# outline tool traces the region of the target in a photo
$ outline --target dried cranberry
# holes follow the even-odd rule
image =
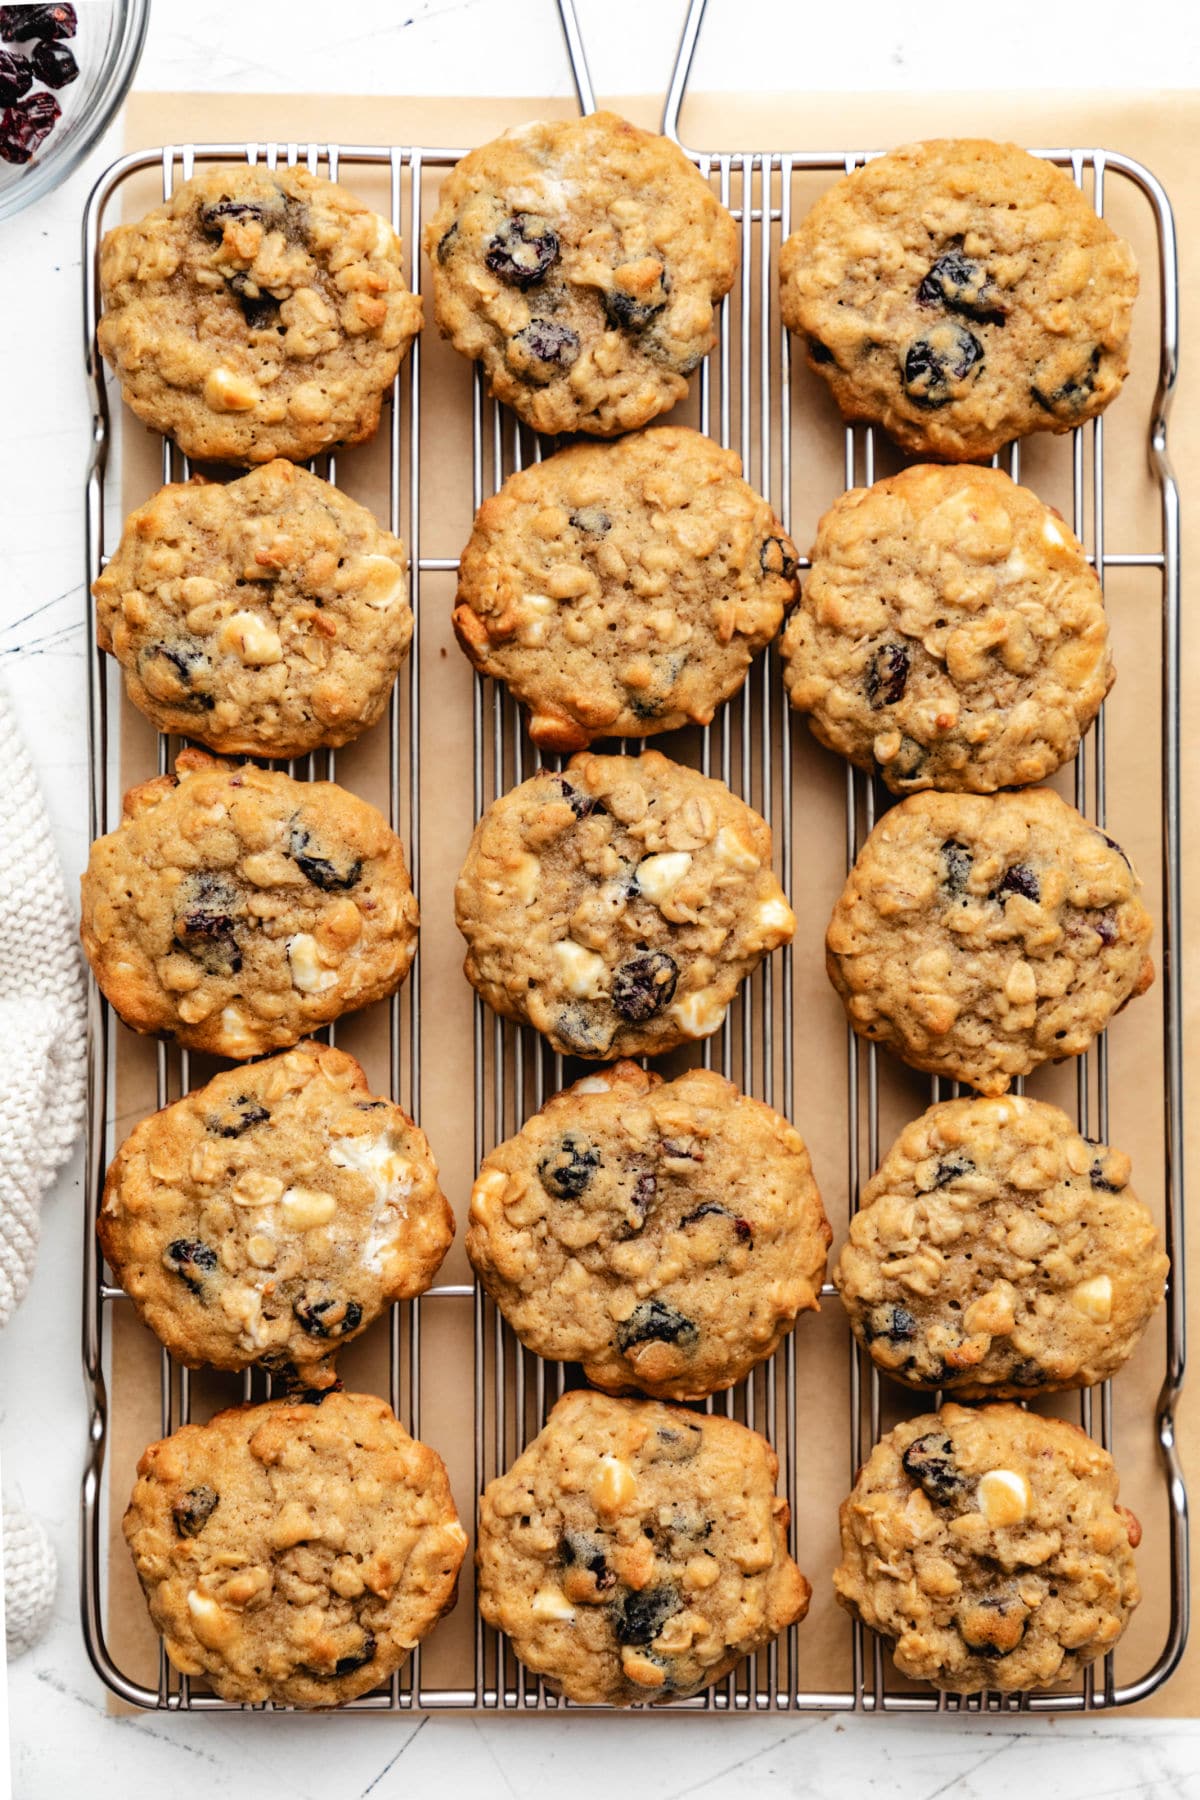
[[[209,1485],[202,1484],[176,1497],[172,1505],[172,1516],[177,1531],[181,1536],[196,1537],[206,1524],[219,1503],[219,1496]]]
[[[1079,373],[1068,378],[1048,394],[1036,384],[1031,386],[1031,396],[1042,409],[1053,414],[1066,414],[1070,416],[1078,413],[1094,394],[1095,378],[1100,363],[1100,350],[1097,346],[1091,353],[1088,363]]]
[[[647,1646],[657,1638],[668,1620],[681,1609],[683,1603],[676,1587],[665,1585],[660,1587],[626,1592],[614,1605],[613,1615],[615,1632],[619,1644],[631,1646]]]
[[[555,779],[562,791],[562,797],[569,804],[576,819],[580,820],[585,819],[598,812],[603,814],[606,810],[599,799],[576,788],[562,776],[556,776]]]
[[[697,1425],[681,1426],[659,1426],[655,1432],[656,1442],[651,1453],[651,1460],[672,1463],[680,1463],[692,1460],[700,1450],[702,1439],[702,1429]]]
[[[686,1349],[694,1346],[698,1338],[698,1329],[694,1322],[669,1305],[655,1298],[639,1304],[628,1319],[617,1326],[616,1337],[618,1345],[623,1352],[642,1342],[655,1341],[678,1344]]]
[[[932,409],[946,405],[953,399],[952,386],[964,380],[982,361],[984,353],[980,339],[960,325],[947,321],[933,326],[910,344],[905,354],[903,368],[904,385],[909,397],[915,404]]]
[[[981,321],[1003,324],[1009,310],[1007,302],[981,265],[965,257],[959,249],[945,254],[934,263],[920,284],[917,293],[918,303],[927,306],[939,305]]]
[[[164,697],[160,691],[165,681],[168,691],[165,696],[172,704],[212,711],[215,706],[214,696],[203,688],[211,674],[211,666],[207,655],[199,645],[182,640],[174,640],[170,643],[149,644],[139,657],[139,665],[145,679],[146,674],[151,675],[149,684],[158,697]],[[172,693],[168,690],[173,684],[166,670],[153,668],[156,662],[168,665],[183,692]]]
[[[71,50],[64,44],[44,39],[34,50],[31,58],[33,69],[40,80],[49,88],[60,89],[69,85],[77,79],[79,72],[78,64]]]
[[[358,884],[362,871],[361,859],[353,859],[340,869],[331,859],[314,853],[312,835],[299,823],[298,816],[292,819],[289,830],[288,853],[307,880],[324,892],[345,891]]]
[[[334,1666],[333,1675],[339,1677],[349,1674],[365,1666],[374,1659],[376,1652],[376,1638],[368,1631],[364,1636],[362,1644],[358,1650],[338,1658]]]
[[[1125,1184],[1122,1182],[1110,1180],[1108,1158],[1112,1153],[1104,1146],[1104,1155],[1094,1159],[1089,1172],[1089,1181],[1092,1188],[1103,1192],[1114,1193],[1119,1192]]]
[[[597,1594],[605,1592],[616,1585],[617,1575],[608,1565],[603,1545],[599,1540],[584,1532],[570,1531],[564,1534],[560,1542],[560,1552],[564,1565],[580,1567],[593,1575]]]
[[[939,1430],[916,1439],[903,1453],[902,1461],[906,1473],[919,1484],[929,1499],[939,1504],[946,1504],[965,1493],[967,1482],[956,1465],[952,1441],[948,1435]]]
[[[248,1095],[241,1095],[233,1103],[228,1112],[207,1118],[206,1129],[212,1134],[225,1138],[234,1139],[258,1125],[268,1122],[271,1116],[269,1110],[256,1102]]]
[[[236,297],[248,327],[252,330],[274,329],[279,323],[279,303],[272,294],[259,291],[250,292],[251,286],[256,286],[245,273],[237,271],[228,278],[228,284]]]
[[[567,1133],[538,1163],[539,1178],[546,1191],[558,1199],[578,1199],[590,1184],[593,1174],[601,1165],[600,1151],[586,1139],[574,1133]]]
[[[946,840],[941,847],[943,870],[943,885],[952,895],[959,895],[965,892],[973,864],[972,856],[965,846],[954,840]]]
[[[436,248],[436,256],[439,264],[444,265],[452,251],[459,234],[460,227],[457,220],[440,239]]]
[[[258,198],[241,199],[234,196],[228,196],[199,206],[199,223],[207,235],[218,237],[222,236],[226,225],[231,222],[244,223],[265,221],[270,210],[266,201]]]
[[[61,108],[51,94],[39,91],[28,95],[14,103],[0,118],[0,159],[19,165],[28,163],[40,147],[61,115]]]
[[[27,93],[33,82],[33,69],[28,59],[20,53],[0,51],[0,104],[7,106],[20,99]]]
[[[761,570],[764,576],[779,576],[789,580],[793,579],[797,570],[797,564],[792,547],[786,540],[776,537],[768,537],[760,547],[759,560]]]
[[[818,366],[832,365],[835,360],[833,353],[821,340],[809,337],[806,347],[809,358],[813,365]]]
[[[580,349],[580,340],[574,331],[551,320],[535,317],[526,328],[515,335],[513,340],[533,362],[548,369],[569,368],[577,360]]]
[[[486,266],[503,281],[524,291],[541,281],[560,256],[558,236],[543,218],[527,213],[515,213],[504,223],[490,241],[485,257]]]
[[[941,1188],[967,1175],[974,1173],[976,1164],[969,1158],[959,1153],[940,1160],[935,1170],[934,1188]]]
[[[673,958],[664,952],[655,951],[633,958],[619,967],[614,975],[612,989],[612,1004],[620,1016],[631,1023],[642,1023],[657,1015],[673,999],[678,979],[678,967]]]
[[[315,1301],[302,1296],[293,1303],[293,1313],[301,1327],[307,1334],[319,1338],[341,1338],[357,1330],[362,1321],[362,1309],[358,1302],[333,1298]]]
[[[175,916],[174,933],[176,944],[199,961],[211,974],[237,974],[242,968],[242,957],[235,935],[243,905],[238,890],[230,883],[206,870],[186,880],[181,892],[180,907]]]
[[[605,291],[603,297],[606,319],[610,327],[636,333],[645,330],[664,309],[667,303],[669,284],[664,275],[652,299],[639,300],[620,287]]]
[[[897,704],[905,695],[910,669],[910,658],[906,648],[899,644],[884,644],[874,652],[867,667],[865,685],[869,706],[875,710],[887,705]]]
[[[911,1341],[917,1334],[917,1323],[913,1314],[906,1308],[896,1303],[874,1307],[866,1317],[863,1325],[864,1335],[868,1343],[883,1338],[895,1343]]]
[[[1008,1597],[986,1597],[968,1604],[957,1616],[956,1623],[963,1641],[975,1655],[994,1660],[1011,1653],[1022,1641],[1028,1624],[1029,1610],[1018,1596]]]
[[[681,1220],[681,1225],[685,1227],[706,1217],[721,1216],[731,1219],[736,1237],[741,1241],[753,1245],[753,1228],[747,1220],[734,1214],[730,1209],[715,1201],[707,1201]]]
[[[569,522],[572,527],[590,536],[603,537],[611,528],[612,521],[607,512],[597,506],[588,506],[578,509],[570,515]]]
[[[35,39],[50,40],[72,38],[77,31],[77,20],[74,6],[70,4],[43,4],[39,5],[12,5],[0,7],[0,38],[7,42]]]
[[[1011,895],[1018,894],[1036,904],[1040,899],[1040,885],[1036,874],[1029,865],[1018,863],[1009,868],[1005,873],[991,897],[999,899],[1003,905]]]
[[[199,1295],[203,1289],[205,1277],[216,1270],[218,1263],[217,1253],[212,1247],[200,1241],[179,1239],[172,1241],[163,1253],[163,1262],[168,1271],[179,1276],[192,1293]]]

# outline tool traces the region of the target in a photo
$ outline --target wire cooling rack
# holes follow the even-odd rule
[[[1113,548],[1107,537],[1104,420],[1077,429],[1066,443],[1073,522],[1103,582],[1117,568],[1145,569],[1161,595],[1161,907],[1159,925],[1163,1095],[1161,1171],[1138,1171],[1144,1188],[1160,1173],[1166,1243],[1174,1267],[1165,1307],[1165,1361],[1155,1415],[1170,1586],[1161,1642],[1143,1670],[1118,1682],[1112,1654],[1072,1688],[1047,1694],[944,1696],[898,1679],[879,1641],[845,1619],[840,1679],[820,1688],[803,1682],[796,1627],[681,1711],[845,1710],[927,1712],[1094,1711],[1150,1696],[1178,1664],[1188,1632],[1187,1503],[1173,1430],[1184,1360],[1179,794],[1179,500],[1167,452],[1167,414],[1178,358],[1176,241],[1169,199],[1150,171],[1118,152],[1080,147],[1037,151],[1070,171],[1100,212],[1116,183],[1131,189],[1153,217],[1160,308],[1157,386],[1147,431],[1150,463],[1161,501],[1161,531],[1150,546]],[[800,372],[776,308],[777,249],[804,208],[796,200],[805,179],[840,176],[875,152],[859,149],[799,153],[686,150],[741,227],[740,283],[721,309],[719,346],[697,374],[693,420],[741,453],[747,476],[790,522],[795,450],[806,421],[794,404]],[[94,1227],[107,1165],[117,1145],[113,1125],[117,1022],[92,981],[89,987],[89,1082],[83,1309],[83,1369],[92,1404],[81,1512],[81,1611],[87,1650],[102,1681],[128,1704],[174,1710],[225,1709],[225,1703],[173,1673],[160,1650],[156,1684],[128,1673],[111,1650],[105,1615],[107,1516],[103,1490],[114,1309],[128,1304],[99,1257]],[[452,166],[461,149],[294,144],[182,144],[125,156],[102,177],[88,203],[84,228],[85,358],[94,393],[94,447],[87,487],[87,582],[104,566],[113,516],[119,413],[96,348],[98,244],[130,179],[161,168],[163,195],[207,163],[300,163],[331,178],[366,167],[387,175],[392,222],[407,241],[412,289],[419,292],[422,176]],[[565,1371],[522,1350],[478,1287],[444,1284],[391,1313],[386,1393],[414,1434],[421,1431],[422,1318],[445,1304],[473,1307],[474,1473],[477,1493],[534,1435],[565,1385]],[[387,738],[390,821],[403,835],[419,893],[422,808],[436,795],[437,773],[421,776],[420,614],[427,583],[454,572],[457,560],[421,548],[422,356],[419,340],[400,372],[385,425],[390,527],[409,544],[416,638],[390,709]],[[791,720],[774,650],[753,669],[745,690],[686,749],[772,822],[784,889],[806,872],[797,847],[797,758],[806,736]],[[790,947],[749,979],[722,1032],[703,1046],[703,1061],[790,1114],[797,1087],[796,960]],[[498,1021],[476,1000],[473,1025],[475,1161],[576,1073],[530,1032]],[[518,1664],[507,1645],[475,1618],[472,1649],[450,1683],[425,1682],[420,1651],[386,1686],[346,1707],[347,1712],[439,1709],[569,1710]],[[803,1565],[803,1475],[796,1340],[792,1337],[738,1388],[706,1404],[759,1428],[775,1443],[792,1516],[792,1549]],[[517,710],[500,689],[474,678],[474,815],[538,765]],[[97,650],[89,606],[91,836],[114,829],[121,809],[115,745],[121,694],[112,663]],[[879,1157],[883,1058],[848,1032],[844,1090],[846,1183],[850,1207]],[[545,447],[487,395],[476,370],[471,403],[473,506]],[[407,985],[387,1006],[391,1092],[419,1119],[422,1094],[422,970],[419,956]],[[847,1479],[879,1434],[889,1397],[867,1357],[848,1353]],[[1103,1037],[1075,1069],[1079,1129],[1108,1134],[1109,1060]],[[846,769],[844,834],[829,852],[850,864],[887,796],[857,771]],[[1103,714],[1075,763],[1075,804],[1099,825],[1106,820],[1106,732]],[[706,0],[690,0],[662,126],[675,139]],[[190,1418],[194,1378],[161,1353],[161,1432]],[[845,428],[844,485],[875,479],[878,444],[871,428]],[[581,110],[596,105],[571,0],[557,2]],[[1113,1447],[1114,1403],[1109,1385],[1076,1397],[1081,1425]],[[157,1046],[157,1105],[192,1085],[188,1053]],[[337,758],[324,752],[288,768],[299,778],[333,778]],[[188,463],[164,440],[162,479],[187,479]],[[1014,443],[999,460],[1017,479],[1022,447]],[[246,1375],[243,1397],[263,1398],[270,1386]],[[159,739],[159,770],[167,769],[177,745]],[[333,454],[313,466],[334,480]],[[954,1090],[933,1080],[933,1100]]]

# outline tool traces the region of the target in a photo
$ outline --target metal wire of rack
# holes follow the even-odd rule
[[[850,1623],[849,1681],[821,1692],[799,1683],[796,1627],[705,1694],[662,1711],[846,1710],[923,1712],[1095,1711],[1142,1701],[1164,1682],[1180,1660],[1189,1627],[1187,1503],[1173,1422],[1184,1369],[1181,939],[1179,744],[1179,498],[1167,451],[1167,414],[1178,363],[1177,257],[1170,202],[1155,176],[1131,158],[1097,147],[1037,151],[1070,171],[1103,213],[1106,181],[1128,182],[1153,211],[1159,266],[1161,344],[1148,450],[1161,501],[1161,543],[1152,549],[1112,550],[1106,536],[1103,419],[1072,434],[1073,522],[1103,582],[1112,568],[1143,567],[1161,575],[1162,729],[1162,982],[1165,1235],[1173,1269],[1166,1305],[1166,1360],[1155,1420],[1169,1522],[1170,1608],[1164,1640],[1150,1668],[1118,1685],[1111,1655],[1069,1691],[962,1698],[891,1684],[882,1643]],[[687,152],[741,226],[741,284],[722,307],[718,348],[697,374],[699,429],[740,450],[746,473],[789,525],[794,440],[792,343],[772,312],[778,246],[791,229],[795,177],[847,172],[875,152]],[[127,1303],[98,1254],[95,1223],[113,1140],[116,1021],[89,980],[89,1091],[84,1234],[83,1365],[91,1406],[88,1459],[81,1494],[81,1612],[86,1647],[99,1677],[121,1700],[143,1709],[226,1710],[226,1704],[172,1672],[163,1653],[153,1687],[118,1666],[106,1634],[103,1478],[109,1414],[108,1367],[113,1309]],[[301,163],[336,180],[341,169],[366,166],[387,172],[392,221],[412,248],[411,286],[419,293],[422,174],[457,162],[457,148],[295,144],[185,144],[123,156],[98,182],[84,217],[84,355],[94,394],[93,451],[86,492],[87,584],[104,566],[116,423],[96,343],[98,247],[108,213],[129,178],[161,166],[163,195],[206,163]],[[388,1399],[415,1434],[420,1433],[422,1310],[449,1301],[473,1304],[475,1492],[521,1450],[565,1387],[565,1371],[522,1350],[480,1288],[446,1283],[391,1312]],[[422,801],[419,647],[422,579],[453,573],[457,559],[421,554],[421,352],[419,339],[399,375],[387,423],[390,527],[409,544],[415,635],[406,672],[393,695],[387,727],[391,824],[403,835],[419,894]],[[793,828],[794,728],[773,649],[698,742],[697,761],[757,807],[774,827],[782,885],[791,894],[798,863]],[[703,1061],[791,1115],[797,1072],[793,952],[789,947],[748,981],[723,1030],[703,1046]],[[475,1162],[566,1080],[563,1062],[534,1033],[500,1022],[476,999],[473,1054]],[[423,1681],[420,1650],[387,1685],[344,1708],[348,1712],[442,1709],[581,1710],[550,1695],[476,1617],[471,1668],[449,1687]],[[777,1446],[794,1539],[802,1507],[796,1342],[793,1337],[736,1389],[706,1403],[761,1429]],[[538,763],[513,702],[477,675],[473,700],[475,816]],[[90,829],[93,837],[115,827],[119,811],[114,749],[119,686],[89,622]],[[544,446],[490,398],[476,369],[472,397],[472,500],[476,508],[512,469],[542,457]],[[848,1035],[846,1058],[846,1183],[852,1206],[880,1151],[877,1049]],[[419,955],[406,985],[388,1005],[391,1093],[420,1118],[422,973]],[[851,1474],[881,1429],[881,1390],[876,1368],[858,1350],[850,1357],[848,1451]],[[1075,804],[1102,826],[1107,805],[1104,713],[1075,763]],[[1077,1105],[1080,1129],[1106,1135],[1109,1105],[1107,1044],[1078,1060]],[[663,116],[663,130],[675,140],[707,0],[690,0]],[[851,864],[883,798],[865,776],[846,770],[844,855]],[[164,1435],[190,1417],[192,1378],[161,1352],[161,1425]],[[581,111],[596,105],[572,0],[556,0]],[[845,428],[844,484],[875,479],[877,442],[871,428]],[[157,1105],[190,1089],[189,1054],[157,1046]],[[1080,1422],[1111,1448],[1114,1409],[1109,1386],[1079,1396]],[[337,759],[327,751],[288,768],[298,778],[334,778]],[[188,463],[164,440],[162,479],[187,479]],[[1022,447],[1011,445],[1003,463],[1018,478]],[[243,1397],[263,1397],[258,1380],[245,1376]],[[172,745],[159,739],[159,770],[167,768]],[[336,479],[332,453],[316,469]]]

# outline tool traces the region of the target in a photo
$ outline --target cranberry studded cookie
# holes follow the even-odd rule
[[[595,1060],[659,1053],[718,1031],[741,980],[794,933],[795,919],[771,867],[771,831],[764,820],[720,783],[648,750],[639,757],[576,755],[562,775],[543,770],[495,802],[478,822],[455,892],[456,920],[467,942],[466,976],[496,1013],[535,1026],[560,1053]]]
[[[377,429],[382,401],[422,320],[421,300],[409,292],[402,271],[402,244],[388,222],[340,186],[299,169],[233,165],[209,170],[178,187],[170,199],[137,222],[111,229],[101,243],[99,347],[119,378],[125,400],[144,423],[172,437],[186,456],[252,465],[280,456],[303,461],[336,444],[363,442]]]
[[[636,428],[669,409],[687,393],[687,378],[716,343],[715,308],[732,285],[738,258],[736,224],[679,147],[606,111],[581,118],[528,124],[468,154],[447,177],[423,240],[432,268],[435,313],[440,330],[464,356],[481,362],[493,393],[534,429],[548,433],[583,431],[605,437]]]
[[[416,951],[418,916],[400,842],[375,808],[330,782],[302,784],[282,773],[220,762],[189,749],[178,757],[175,774],[150,781],[126,794],[121,826],[93,843],[82,883],[81,940],[102,991],[129,1027],[238,1060],[294,1044],[305,1033],[393,992],[405,978]]]
[[[628,1061],[584,1078],[553,1099],[486,1158],[472,1190],[467,1252],[487,1290],[528,1349],[553,1360],[581,1362],[588,1381],[610,1391],[637,1389],[664,1399],[695,1400],[732,1385],[775,1350],[801,1310],[817,1310],[830,1234],[804,1141],[784,1118],[710,1070],[695,1069],[668,1083]]]
[[[909,1065],[997,1094],[1043,1062],[1081,1054],[1128,999],[1147,990],[1154,976],[1147,950],[1153,927],[1139,896],[1141,883],[1120,847],[1047,788],[986,796],[925,793],[911,796],[886,813],[866,840],[833,912],[826,939],[828,972],[856,1033],[891,1046]]]
[[[1082,1138],[1059,1108],[1032,1099],[1010,1096],[953,1100],[935,1105],[905,1129],[867,1185],[833,1275],[856,1336],[882,1370],[912,1387],[947,1390],[964,1399],[1090,1386],[1111,1376],[1129,1359],[1162,1298],[1168,1262],[1153,1217],[1129,1187],[1130,1161],[1122,1152]]]
[[[1057,514],[998,469],[923,465],[840,497],[820,523],[802,599],[783,636],[785,679],[793,706],[807,713],[817,739],[868,771],[877,771],[895,794],[925,789],[982,792],[1043,780],[1074,755],[1114,679],[1102,591],[1079,542]]]
[[[809,362],[828,382],[844,417],[880,423],[908,452],[954,460],[985,459],[1010,440],[1041,430],[1064,432],[1101,412],[1118,393],[1128,368],[1131,313],[1139,284],[1132,252],[1101,218],[1065,172],[1017,147],[978,139],[950,139],[911,144],[871,161],[833,184],[781,249],[781,309],[785,325],[806,339]]]
[[[763,1437],[728,1418],[576,1390],[560,1399],[542,1432],[504,1475],[490,1482],[480,1502],[477,1559],[477,1600],[484,1619],[507,1634],[518,1657],[555,1692],[577,1702],[616,1705],[667,1702],[700,1692],[807,1613],[811,1588],[787,1552],[788,1505],[774,1491],[779,1462]]]
[[[167,486],[127,519],[119,548],[94,585],[98,643],[121,662],[130,699],[160,730],[198,739],[219,752],[283,758],[298,757],[318,747],[340,747],[381,718],[412,635],[404,546],[363,507],[302,468],[278,459],[225,485],[198,480]]]
[[[510,476],[481,509],[460,564],[454,626],[461,645],[479,671],[499,678],[530,709],[529,736],[545,750],[577,750],[602,736],[643,736],[711,720],[718,705],[742,686],[753,657],[774,638],[796,594],[796,552],[769,504],[742,480],[740,458],[694,430],[667,426],[607,444],[577,444]]]
[[[458,1574],[467,1545],[440,1456],[408,1434],[381,1398],[337,1391],[317,1404],[281,1401],[224,1410],[205,1424],[189,1424],[144,1451],[123,1528],[153,1621],[175,1670],[206,1682],[227,1702],[320,1708],[340,1705],[384,1683],[455,1602]]]
[[[453,1238],[454,1222],[427,1138],[398,1105],[371,1095],[363,1069],[344,1051],[306,1041],[290,1052],[225,1073],[139,1124],[121,1146],[108,1173],[97,1227],[105,1256],[140,1316],[179,1361],[237,1371],[255,1363],[290,1372],[307,1388],[332,1382],[331,1357],[395,1301],[415,1297],[431,1284]]]
[[[903,1422],[876,1446],[841,1509],[842,1560],[833,1577],[837,1597],[869,1628],[892,1640],[892,1655],[901,1673],[955,1693],[1051,1687],[1071,1678],[1117,1643],[1141,1597],[1132,1553],[1142,1538],[1138,1520],[1117,1502],[1119,1481],[1111,1457],[1076,1425],[1004,1403],[971,1410],[947,1403],[939,1412]]]

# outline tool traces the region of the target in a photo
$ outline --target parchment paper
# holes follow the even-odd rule
[[[1167,93],[1126,98],[1111,94],[695,97],[684,110],[684,141],[708,149],[885,147],[920,136],[991,134],[1031,145],[1100,144],[1140,158],[1163,180],[1176,208],[1182,254],[1184,346],[1188,345],[1200,233],[1200,191],[1187,157],[1200,123],[1200,96]],[[461,944],[452,922],[451,889],[472,825],[471,674],[450,633],[451,576],[422,579],[420,677],[426,783],[421,835],[422,1113],[462,1230],[471,1180],[472,995],[461,973]],[[844,876],[844,768],[794,728],[796,968],[795,1116],[809,1143],[839,1248],[847,1219],[845,1034],[843,1016],[823,972],[822,931]],[[567,102],[134,94],[127,110],[128,148],[191,140],[475,144],[526,118],[573,112]],[[798,1327],[799,1560],[815,1586],[813,1609],[799,1634],[798,1683],[826,1691],[847,1685],[849,1632],[832,1599],[829,1575],[837,1556],[836,1508],[852,1473],[845,1404],[848,1332],[836,1301]],[[1110,570],[1107,594],[1119,678],[1108,706],[1108,823],[1142,870],[1149,907],[1159,916],[1159,576],[1153,569]],[[1146,469],[1147,424],[1157,369],[1159,295],[1151,215],[1123,183],[1109,178],[1108,213],[1136,247],[1143,274],[1130,382],[1106,417],[1108,549],[1159,548],[1157,491]],[[119,1529],[139,1451],[159,1434],[158,1348],[124,1307],[115,1309],[110,1440],[110,1645],[121,1666],[145,1681],[155,1679],[155,1645]],[[1146,1527],[1138,1561],[1146,1598],[1118,1652],[1118,1682],[1152,1663],[1167,1630],[1165,1511],[1152,1422],[1165,1351],[1161,1320],[1114,1384],[1115,1438],[1123,1495]],[[470,372],[428,325],[424,337],[422,556],[457,556],[470,530]],[[423,1309],[420,1433],[446,1457],[464,1524],[473,1518],[472,1302],[446,1299]],[[1162,1214],[1161,991],[1119,1018],[1110,1034],[1111,1140],[1133,1155],[1135,1187]],[[818,516],[842,486],[842,431],[822,384],[795,367],[793,407],[803,414],[791,489],[792,535],[807,548]],[[440,1626],[424,1649],[424,1684],[470,1683],[473,1594],[466,1568],[457,1612]],[[1184,495],[1185,570],[1195,537],[1190,514],[1200,501],[1200,434],[1186,360],[1170,434]],[[154,1049],[118,1026],[118,1136],[154,1106]],[[880,1149],[928,1102],[928,1084],[880,1056]],[[1070,516],[1070,463],[1064,440],[1026,445],[1020,476]],[[124,414],[124,505],[139,504],[160,482],[159,441]],[[386,728],[338,755],[338,780],[386,805]],[[338,456],[337,482],[386,516],[386,455],[379,444]],[[1184,796],[1190,796],[1200,754],[1200,663],[1184,626]],[[339,1025],[338,1041],[360,1057],[382,1090],[387,1086],[386,1021],[369,1013]],[[1162,1715],[1200,1715],[1200,1647],[1141,1710]],[[379,1324],[341,1359],[348,1386],[386,1383],[386,1330]],[[122,705],[122,786],[154,773],[154,733]],[[1200,1382],[1191,1382],[1178,1426],[1194,1487],[1200,1474]],[[1075,1074],[1073,1067],[1038,1072],[1029,1090],[1074,1110]],[[192,1377],[194,1417],[241,1397],[224,1377]],[[1190,815],[1185,862],[1185,941],[1190,944],[1200,904]],[[375,172],[346,167],[341,179],[385,211],[388,193]],[[658,102],[641,99],[614,102],[629,118],[656,127]],[[135,214],[158,198],[151,180],[127,190],[124,211]],[[438,1279],[466,1283],[471,1275],[458,1241]],[[914,1407],[884,1383],[884,1425]],[[1188,968],[1187,1044],[1195,1039],[1196,981]],[[796,216],[829,178],[822,175],[798,191]],[[1190,1167],[1199,1169],[1197,1121],[1189,1118]],[[669,754],[690,755],[687,737],[658,740]],[[694,400],[672,417],[694,423]],[[876,474],[895,466],[885,447]],[[428,210],[440,175],[424,187]],[[1070,1397],[1055,1409],[1079,1416]]]

